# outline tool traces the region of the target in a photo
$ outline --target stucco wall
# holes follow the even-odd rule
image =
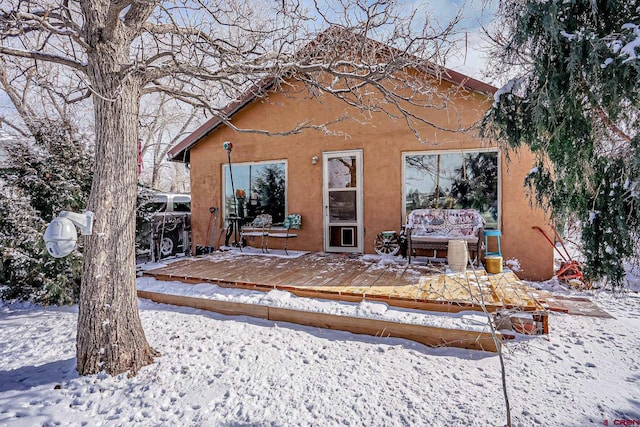
[[[429,143],[419,143],[401,119],[394,120],[380,113],[367,117],[356,114],[360,120],[369,119],[368,123],[342,122],[332,126],[332,130],[342,132],[347,136],[330,136],[318,131],[307,130],[300,134],[281,137],[271,137],[254,133],[237,133],[225,126],[220,127],[193,147],[191,153],[191,176],[193,237],[195,245],[208,245],[210,237],[208,233],[210,219],[209,206],[222,207],[221,191],[222,167],[227,161],[227,152],[221,147],[224,141],[233,141],[232,162],[243,162],[287,159],[287,195],[288,213],[301,212],[303,224],[298,238],[290,241],[290,248],[314,251],[323,251],[323,198],[322,152],[361,149],[363,153],[364,179],[364,199],[365,253],[373,253],[373,239],[380,230],[400,230],[402,219],[402,153],[409,151],[442,150],[468,148],[489,147],[469,134],[446,132],[424,126],[421,133]],[[553,275],[553,255],[551,246],[535,231],[530,228],[534,225],[544,226],[545,218],[542,212],[531,208],[522,188],[523,177],[531,169],[532,155],[521,151],[509,164],[501,155],[502,215],[502,246],[505,259],[517,259],[522,267],[520,274],[523,278],[534,280],[546,279]],[[233,124],[239,128],[283,131],[312,118],[316,124],[333,120],[348,109],[345,104],[333,98],[312,99],[297,95],[274,93],[265,101],[253,102],[233,117]],[[486,97],[473,93],[467,93],[447,109],[429,111],[429,119],[444,127],[455,128],[461,119],[463,126],[469,126],[479,118],[488,106]],[[218,246],[219,228],[215,234],[214,245]],[[313,155],[321,159],[316,165],[312,164]],[[277,247],[277,241],[271,245]]]

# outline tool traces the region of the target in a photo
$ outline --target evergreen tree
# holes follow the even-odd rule
[[[640,63],[637,56],[640,43],[640,9],[638,0],[555,0],[542,2],[531,0],[502,0],[499,11],[503,43],[497,50],[496,63],[521,70],[521,74],[510,81],[495,94],[495,101],[482,125],[483,135],[501,140],[510,148],[528,147],[536,154],[537,163],[526,178],[525,184],[534,192],[536,202],[548,210],[552,218],[561,223],[569,219],[578,219],[582,227],[582,238],[586,260],[585,272],[591,280],[610,279],[615,287],[623,285],[625,276],[624,263],[638,258],[638,237],[640,230],[640,139],[637,120],[640,104]]]
[[[490,211],[494,218],[497,219],[497,210],[493,203],[497,200],[496,190],[498,187],[498,174],[497,155],[494,153],[478,153],[476,154],[465,154],[464,159],[464,166],[456,169],[456,176],[453,182],[451,191],[456,201],[456,206],[463,208],[471,208],[476,209],[482,212]]]
[[[263,212],[272,215],[272,219],[276,223],[284,221],[285,209],[285,178],[284,169],[278,165],[270,165],[265,167],[262,173],[256,178],[254,183],[260,203],[263,208]]]
[[[91,155],[83,143],[72,138],[70,130],[64,125],[49,122],[36,125],[33,139],[16,139],[6,142],[7,159],[0,167],[0,180],[4,188],[0,193],[0,251],[2,255],[2,265],[0,269],[0,281],[4,285],[0,292],[1,298],[29,300],[44,304],[69,304],[78,300],[82,270],[82,256],[76,251],[64,258],[56,259],[48,254],[43,239],[43,234],[49,222],[62,210],[83,212],[91,184]]]

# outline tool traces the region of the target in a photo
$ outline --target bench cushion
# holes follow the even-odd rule
[[[470,209],[419,209],[411,212],[408,217],[407,226],[411,233],[411,238],[417,240],[455,240],[459,239],[472,241],[478,238],[479,231],[484,228],[485,223],[484,219],[477,210]]]
[[[447,242],[451,240],[463,240],[469,242],[475,242],[479,239],[477,235],[457,237],[453,237],[449,235],[442,235],[422,236],[418,236],[412,235],[412,242]]]
[[[259,214],[253,221],[249,226],[248,224],[248,228],[266,228],[271,227],[272,223],[272,216],[269,214]]]
[[[269,237],[280,238],[293,238],[297,237],[297,234],[291,233],[277,233],[269,232],[268,235]]]
[[[283,223],[283,228],[286,229],[300,229],[301,227],[301,215],[299,214],[289,214],[285,219]],[[289,237],[293,237],[295,236],[291,236]]]
[[[251,222],[242,227],[241,232],[243,236],[255,237],[266,236],[270,227],[271,229],[272,223],[272,216],[268,214],[260,214]]]

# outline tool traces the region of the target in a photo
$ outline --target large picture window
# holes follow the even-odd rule
[[[254,219],[258,214],[271,214],[274,223],[283,222],[286,215],[286,161],[274,161],[270,162],[263,162],[232,164],[231,170],[227,164],[223,166],[224,217],[227,218],[231,215],[236,215],[243,219],[243,222],[248,222]]]
[[[436,152],[404,153],[404,200],[405,214],[415,209],[428,208],[455,209],[471,208],[480,211],[486,222],[486,228],[497,229],[499,222],[499,157],[497,151],[459,151],[455,152]]]

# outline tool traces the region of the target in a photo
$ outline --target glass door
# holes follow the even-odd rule
[[[363,219],[362,208],[363,204],[362,193],[362,150],[323,153],[323,167],[324,183],[323,187],[324,213],[324,247],[326,252],[363,252]]]

